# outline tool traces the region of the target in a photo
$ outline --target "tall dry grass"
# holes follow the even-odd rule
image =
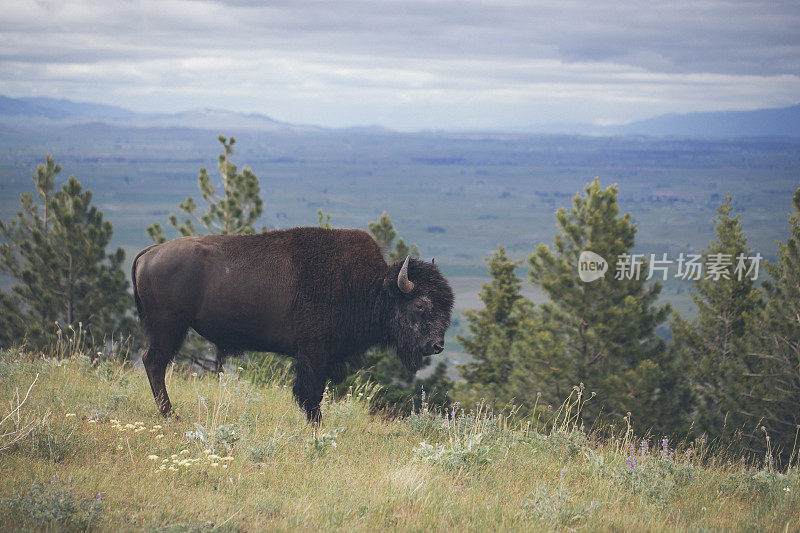
[[[375,388],[363,383],[342,398],[325,397],[323,427],[315,431],[293,401],[287,375],[256,386],[238,372],[198,375],[173,369],[167,378],[176,416],[164,419],[158,415],[143,371],[114,361],[94,362],[74,351],[67,359],[33,357],[22,352],[3,352],[0,358],[0,528],[4,530],[32,529],[73,530],[306,530],[322,528],[356,530],[561,530],[568,529],[632,531],[722,530],[800,531],[800,476],[796,467],[787,472],[715,458],[696,446],[677,447],[667,438],[639,439],[632,428],[609,439],[598,440],[583,432],[577,415],[586,399],[579,387],[547,425],[518,419],[512,411],[497,415],[485,406],[468,413],[455,406],[446,412],[435,412],[426,405],[404,420],[392,421],[368,414]]]

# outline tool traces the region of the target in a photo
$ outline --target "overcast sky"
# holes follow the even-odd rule
[[[246,0],[200,2],[179,0],[108,2],[12,0],[4,2],[0,24],[0,93],[9,96],[47,96],[120,105],[139,111],[173,112],[204,107],[263,113],[284,121],[332,126],[379,124],[405,130],[427,129],[520,128],[534,124],[561,122],[621,123],[665,113],[787,106],[800,103],[800,2],[728,0],[646,1],[551,0],[369,1],[332,0],[259,2]]]

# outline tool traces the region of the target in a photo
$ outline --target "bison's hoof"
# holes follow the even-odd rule
[[[173,417],[173,418],[177,418],[177,416],[173,410],[171,404],[165,404],[167,405],[162,405],[159,410],[160,410],[161,415],[166,418]]]

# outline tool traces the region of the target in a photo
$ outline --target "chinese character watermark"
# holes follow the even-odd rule
[[[643,255],[639,254],[630,255],[628,254],[622,254],[617,258],[615,279],[620,280],[624,280],[639,279],[641,272],[641,266]]]
[[[674,278],[686,280],[698,280],[702,278],[702,256],[699,254],[689,254],[685,256],[684,253],[680,253],[677,262],[678,264],[677,273]]]

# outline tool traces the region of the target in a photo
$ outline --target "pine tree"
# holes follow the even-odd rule
[[[559,209],[555,216],[560,232],[555,236],[553,249],[541,244],[529,259],[531,282],[541,287],[550,300],[528,318],[534,323],[513,349],[518,368],[535,368],[528,381],[530,393],[537,388],[546,396],[542,400],[557,406],[563,398],[567,378],[575,385],[585,384],[586,392],[596,392],[597,397],[585,407],[584,420],[591,423],[601,412],[618,417],[633,411],[645,428],[670,426],[678,422],[659,419],[664,410],[653,408],[674,403],[673,393],[660,378],[670,367],[664,340],[656,335],[656,327],[667,319],[670,307],[655,305],[662,284],[646,282],[648,263],[643,261],[641,276],[620,276],[613,274],[618,258],[630,257],[637,228],[629,213],[619,217],[618,192],[615,185],[602,190],[596,179],[584,188],[585,196],[575,195],[571,210]],[[578,276],[578,260],[582,251],[591,251],[606,259],[612,266],[604,278],[589,282],[582,282]]]
[[[318,227],[329,229],[331,229],[334,227],[330,222],[332,216],[329,212],[324,212],[321,210],[317,210],[318,220]]]
[[[1,259],[0,268],[18,280],[25,280],[25,284],[15,288],[14,295],[4,296],[5,317],[20,316],[19,321],[9,318],[12,325],[16,322],[22,323],[22,329],[17,331],[17,336],[28,329],[24,322],[32,321],[38,324],[39,332],[43,332],[48,324],[52,324],[56,315],[57,302],[53,294],[47,287],[56,287],[58,280],[54,278],[58,270],[54,262],[54,252],[49,233],[49,214],[52,210],[50,204],[55,189],[55,176],[62,170],[48,154],[45,163],[38,166],[36,174],[32,175],[36,194],[25,193],[20,196],[21,211],[17,212],[17,220],[6,223],[0,222],[0,232],[6,242],[0,247]],[[27,312],[23,315],[19,307],[24,304],[19,300],[23,299]],[[20,262],[20,252],[25,261]],[[40,203],[36,203],[37,195]]]
[[[26,325],[25,318],[20,311],[18,299],[11,295],[5,293],[0,290],[0,347],[8,347],[20,342],[25,336]]]
[[[748,409],[746,384],[744,376],[748,371],[748,348],[753,332],[752,318],[759,312],[761,303],[755,280],[746,272],[736,272],[741,260],[753,256],[742,230],[738,214],[734,216],[731,196],[727,195],[715,218],[716,239],[710,243],[703,257],[703,276],[695,282],[691,295],[698,309],[697,317],[690,322],[675,315],[671,323],[676,349],[683,352],[686,376],[691,382],[696,399],[695,430],[713,438],[728,438],[740,432],[745,436],[757,434],[757,428],[747,424],[742,412]],[[718,275],[716,265],[727,265],[727,273]]]
[[[17,219],[7,222],[0,221],[0,233],[5,241],[0,247],[0,268],[17,280],[12,295],[2,295],[2,323],[10,324],[15,331],[14,342],[26,341],[41,349],[51,341],[57,327],[87,330],[97,344],[106,336],[134,327],[127,313],[131,300],[127,292],[128,282],[121,268],[125,255],[121,248],[110,254],[105,252],[113,233],[112,225],[92,203],[92,192],[84,189],[72,175],[59,191],[54,192],[55,178],[61,168],[48,156],[44,165],[40,165],[33,179],[41,204],[37,203],[34,194],[22,194]]]
[[[559,326],[553,315],[553,308],[536,309],[531,305],[517,309],[517,332],[510,347],[510,359],[512,367],[507,386],[507,393],[520,408],[522,414],[528,414],[538,404],[543,407],[549,405],[558,405],[563,401],[578,382],[574,368],[568,364],[566,339],[564,335],[559,335]]]
[[[240,174],[237,167],[230,159],[234,151],[235,137],[228,139],[221,135],[217,138],[223,147],[223,151],[219,156],[218,169],[221,179],[219,184],[214,185],[205,167],[200,169],[198,183],[202,198],[208,203],[208,211],[202,215],[198,213],[198,206],[193,197],[189,197],[179,206],[183,212],[189,216],[180,223],[176,215],[170,215],[169,222],[183,236],[197,235],[201,232],[195,224],[199,224],[203,231],[214,234],[245,234],[254,233],[254,223],[263,213],[263,202],[260,196],[260,186],[258,178],[249,168],[244,168]],[[156,243],[165,242],[166,238],[162,226],[157,223],[147,227],[147,232]]]
[[[779,243],[778,263],[766,265],[770,279],[763,281],[766,304],[759,336],[760,344],[751,357],[753,368],[747,377],[753,385],[749,396],[750,406],[746,414],[750,427],[763,425],[770,436],[774,452],[783,465],[788,465],[793,452],[797,458],[798,434],[800,427],[800,188],[798,188],[793,199],[795,214],[789,218],[790,234],[786,243]]]
[[[48,213],[49,201],[52,191],[55,186],[55,176],[61,172],[61,165],[55,163],[54,158],[47,154],[45,164],[38,166],[36,175],[32,176],[36,190],[40,194],[43,214],[43,234],[46,239],[48,236]]]
[[[403,260],[409,255],[414,258],[420,258],[420,253],[418,247],[414,244],[408,245],[402,238],[398,238],[396,245],[393,240],[397,237],[397,233],[389,216],[384,211],[378,221],[369,223],[368,228],[370,233],[384,252],[385,257],[388,262],[392,263]]]
[[[470,362],[460,367],[461,374],[470,386],[459,390],[459,398],[467,407],[485,399],[497,407],[512,400],[513,392],[508,384],[514,368],[512,361],[511,350],[515,337],[520,333],[520,324],[531,303],[521,294],[522,281],[517,277],[515,270],[523,262],[511,260],[507,255],[504,247],[498,245],[498,250],[487,260],[491,281],[483,285],[479,296],[485,307],[479,310],[470,309],[464,313],[470,335],[457,337],[465,352],[473,358]]]

